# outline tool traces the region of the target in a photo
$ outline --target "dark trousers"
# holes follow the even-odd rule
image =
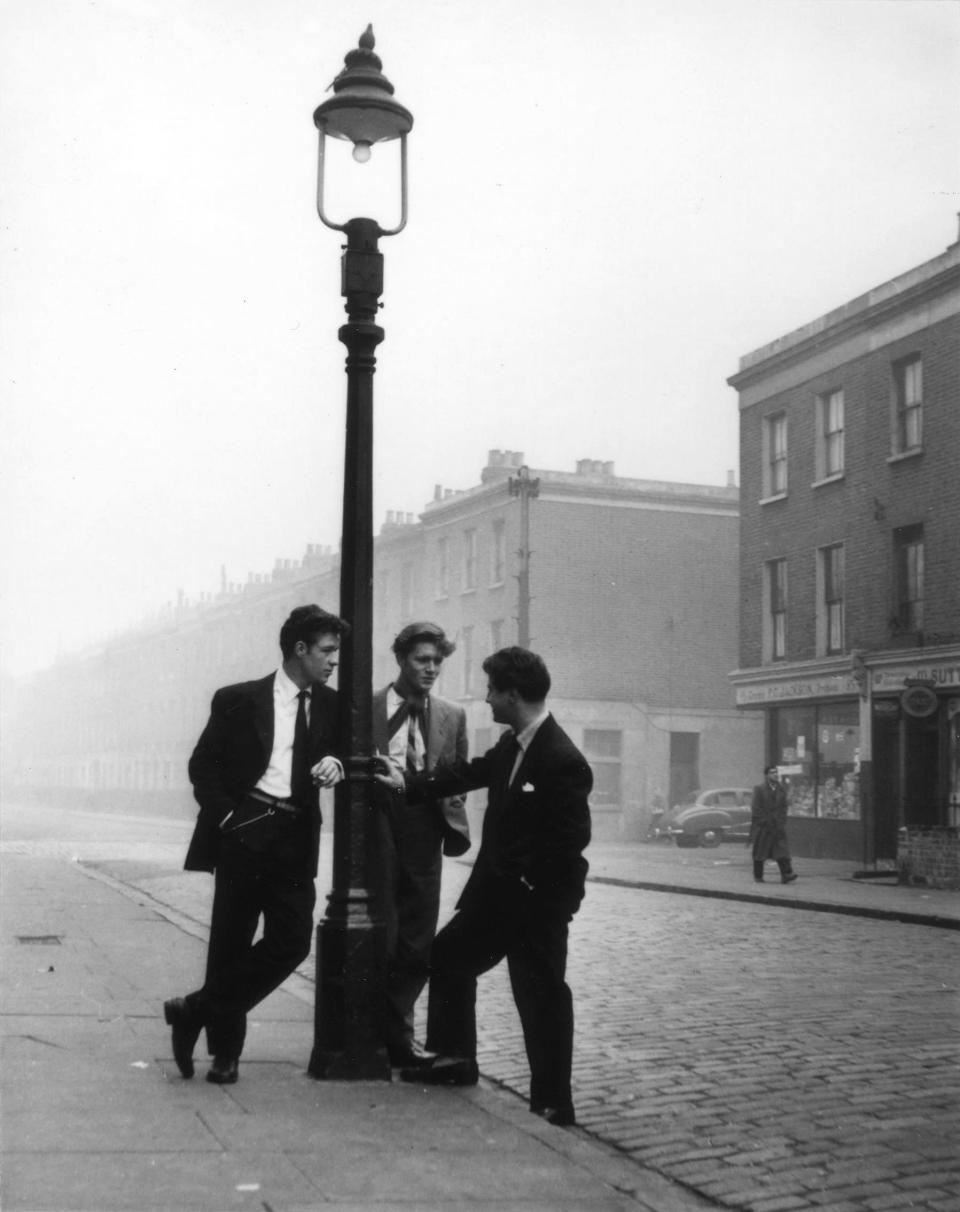
[[[385,1040],[389,1047],[402,1047],[413,1042],[414,1034],[414,1006],[428,978],[430,954],[439,913],[442,860],[442,833],[437,809],[431,804],[412,805],[390,804],[378,813],[378,854],[381,876],[380,905],[385,924],[387,955],[387,976],[383,1030]]]
[[[568,918],[531,901],[512,907],[516,912],[505,912],[503,907],[481,902],[460,910],[436,937],[432,951],[426,1047],[432,1052],[474,1058],[477,1050],[476,1017],[477,978],[505,957],[531,1069],[530,1104],[533,1108],[572,1106],[571,1081],[574,1023],[572,996],[565,979],[568,937]]]
[[[205,1025],[209,1051],[214,1057],[240,1057],[245,1039],[247,1013],[281,984],[309,955],[312,938],[315,891],[312,873],[303,869],[303,842],[298,822],[280,823],[277,834],[262,850],[251,850],[234,837],[224,839],[217,867],[204,987],[188,996],[187,1002]],[[263,920],[262,938],[253,943],[261,916]]]
[[[782,877],[792,873],[792,869],[791,859],[788,857],[776,859]],[[763,879],[765,860],[761,859],[760,860],[754,859],[753,866],[754,878],[758,880]]]

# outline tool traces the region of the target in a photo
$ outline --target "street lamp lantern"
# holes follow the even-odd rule
[[[407,207],[407,177],[406,136],[413,126],[413,115],[393,97],[394,87],[381,71],[382,62],[373,49],[375,41],[371,25],[360,38],[358,47],[345,55],[345,66],[332,83],[334,96],[320,105],[314,112],[314,122],[319,132],[317,207],[320,218],[326,225],[338,230],[346,230],[346,226],[332,222],[324,212],[325,141],[327,136],[353,142],[353,159],[360,163],[369,162],[373,145],[399,138],[401,142],[401,221],[397,227],[389,230],[380,229],[380,235],[397,234],[406,225]]]
[[[372,815],[377,810],[372,738],[373,528],[373,377],[376,365],[375,350],[385,334],[376,322],[383,283],[383,258],[378,248],[378,237],[396,234],[406,225],[406,136],[413,124],[411,113],[392,99],[393,87],[381,72],[381,61],[375,54],[372,27],[368,27],[333,83],[334,96],[316,108],[313,119],[319,131],[318,214],[326,225],[347,234],[341,262],[341,289],[348,318],[337,334],[346,347],[347,397],[339,613],[353,624],[342,645],[338,681],[340,704],[339,747],[347,776],[335,789],[332,885],[324,918],[317,929],[315,1034],[308,1072],[316,1078],[355,1080],[390,1078],[390,1066],[382,1035],[381,1011],[385,980],[385,935],[370,886],[377,862],[368,845]],[[374,219],[358,217],[336,224],[324,214],[324,151],[326,135],[354,142],[354,157],[364,164],[374,144],[401,139],[402,218],[398,227],[385,231]]]

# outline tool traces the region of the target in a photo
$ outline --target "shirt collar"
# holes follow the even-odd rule
[[[392,682],[387,689],[387,700],[388,712],[392,714],[396,710],[402,705],[406,704],[410,701],[398,692],[395,685]],[[428,710],[430,695],[428,694],[421,700],[424,711]]]
[[[521,748],[525,753],[537,731],[550,714],[549,710],[547,708],[539,715],[519,733],[516,736],[517,741]]]
[[[274,687],[274,694],[282,703],[287,704],[296,700],[300,692],[300,688],[292,681],[281,665],[277,671]]]

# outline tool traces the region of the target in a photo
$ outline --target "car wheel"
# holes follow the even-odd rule
[[[722,838],[722,832],[718,829],[707,829],[699,834],[699,844],[704,847],[709,848],[713,848],[720,845]]]
[[[676,837],[676,843],[679,848],[693,848],[699,845],[699,838],[695,835],[678,834]]]

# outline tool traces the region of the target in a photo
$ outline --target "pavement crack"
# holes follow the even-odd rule
[[[206,1130],[213,1138],[224,1152],[229,1152],[229,1144],[223,1140],[206,1118],[202,1112],[198,1111],[196,1117]]]
[[[45,1046],[63,1050],[65,1046],[54,1041],[49,1040],[30,1034],[21,1033],[10,1036],[11,1039],[22,1039]]]

